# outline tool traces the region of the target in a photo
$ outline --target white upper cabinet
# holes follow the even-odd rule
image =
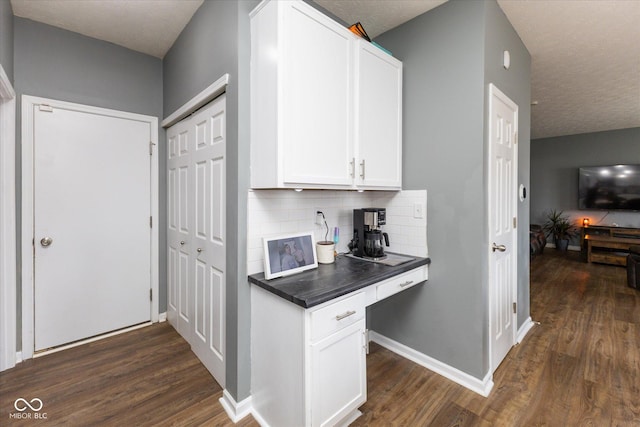
[[[355,95],[355,137],[356,157],[358,161],[356,185],[369,188],[392,188],[401,189],[402,177],[402,63],[365,40],[357,40],[355,68],[356,76],[354,81]]]
[[[358,188],[401,189],[401,135],[399,127],[401,123],[401,63],[368,43],[361,41],[348,30],[302,1],[263,1],[251,14],[251,188],[304,188],[349,189]],[[355,105],[361,102],[386,105]]]

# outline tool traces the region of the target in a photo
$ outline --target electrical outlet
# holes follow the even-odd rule
[[[316,216],[315,221],[316,225],[322,226],[324,223],[324,217],[322,212],[320,211],[316,211]]]
[[[419,219],[424,218],[424,207],[422,204],[418,203],[417,203],[413,205],[413,217]]]

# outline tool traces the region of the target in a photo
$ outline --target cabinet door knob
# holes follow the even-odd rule
[[[204,250],[201,248],[197,248],[197,252],[200,253]]]
[[[182,246],[185,245],[185,241],[180,241],[180,245]]]

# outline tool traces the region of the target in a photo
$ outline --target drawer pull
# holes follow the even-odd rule
[[[411,280],[400,284],[400,287],[405,287],[410,285],[415,282],[412,280]]]
[[[355,311],[348,311],[344,313],[335,317],[336,320],[339,321],[350,316],[354,315],[357,312]]]

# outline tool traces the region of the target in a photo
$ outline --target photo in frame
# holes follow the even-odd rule
[[[312,232],[301,233],[275,236],[271,237],[263,237],[264,255],[264,275],[267,280],[275,278],[290,275],[318,267],[315,240]]]

